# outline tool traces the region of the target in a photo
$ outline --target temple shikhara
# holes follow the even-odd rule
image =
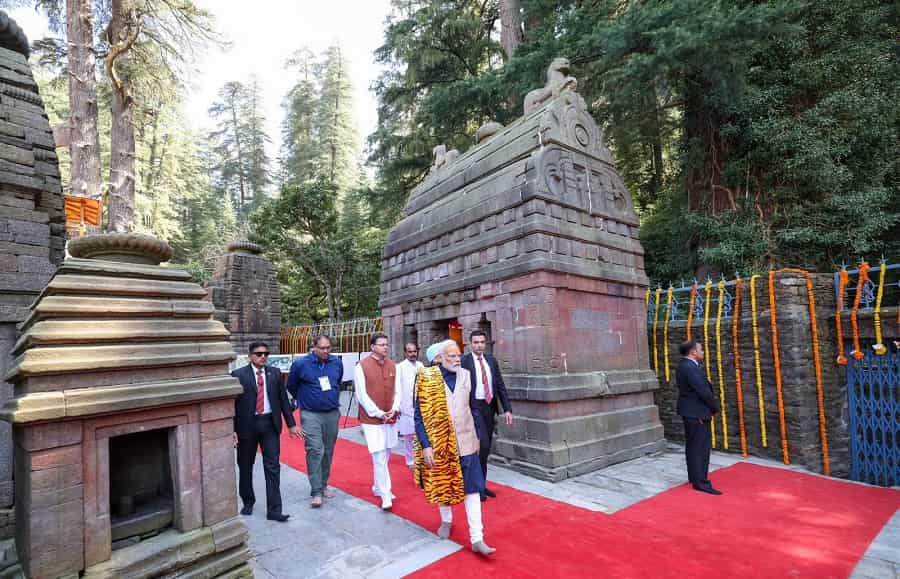
[[[615,168],[600,131],[576,90],[565,59],[556,59],[548,70],[548,86],[532,92],[526,100],[526,115],[505,128],[491,122],[478,131],[482,141],[462,155],[439,146],[429,177],[411,193],[402,219],[389,234],[383,256],[381,303],[386,329],[398,354],[405,340],[428,344],[457,330],[464,339],[475,329],[486,331],[502,369],[518,419],[512,430],[504,429],[493,447],[496,460],[539,478],[557,481],[661,449],[664,436],[652,395],[659,385],[648,363],[644,299],[647,284],[636,216],[631,198]]]

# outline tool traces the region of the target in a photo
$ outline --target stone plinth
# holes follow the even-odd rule
[[[2,380],[10,365],[9,353],[17,337],[16,325],[27,317],[29,306],[63,258],[65,236],[62,192],[53,136],[43,104],[28,64],[28,42],[18,25],[0,11],[0,405],[12,394],[12,386]],[[13,500],[13,482],[12,433],[9,425],[4,423],[0,425],[0,510],[11,507]],[[8,535],[4,526],[0,531],[0,539]]]
[[[46,286],[22,326],[23,333],[13,349],[15,364],[5,378],[15,385],[15,396],[4,405],[0,417],[14,425],[16,494],[16,536],[19,555],[28,576],[36,579],[82,574],[86,577],[237,576],[247,573],[246,528],[237,515],[232,434],[233,399],[242,389],[228,373],[228,363],[235,357],[223,325],[212,319],[213,307],[204,301],[205,291],[185,272],[156,265],[171,252],[166,244],[148,236],[117,235],[81,237],[70,242],[70,254]],[[163,450],[145,458],[165,473],[168,491],[157,499],[171,503],[171,528],[158,534],[131,538],[131,545],[113,551],[112,523],[121,507],[111,499],[110,462],[112,438],[157,430]],[[133,462],[138,477],[148,465]]]
[[[517,418],[512,429],[500,427],[492,459],[542,479],[559,480],[663,448],[662,430],[652,393],[659,387],[648,364],[644,301],[647,283],[633,202],[614,166],[600,132],[568,76],[562,90],[549,87],[530,113],[507,127],[494,131],[461,157],[441,150],[429,177],[411,193],[403,219],[390,233],[384,250],[381,297],[385,327],[395,347],[412,338],[424,345],[447,337],[448,323],[457,319],[466,338],[471,330],[484,329],[503,370]]]
[[[207,287],[207,300],[214,305],[217,319],[223,322],[230,333],[229,340],[238,353],[245,354],[250,343],[257,341],[266,342],[273,353],[280,353],[281,305],[280,294],[275,270],[267,258],[261,254],[260,246],[245,240],[229,243],[228,252],[218,260],[215,272]]]

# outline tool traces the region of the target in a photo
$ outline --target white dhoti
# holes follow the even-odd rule
[[[367,447],[372,457],[374,478],[373,487],[374,494],[385,499],[393,499],[391,488],[391,480],[388,465],[391,451],[398,441],[396,425],[390,424],[373,425],[369,424],[361,424]]]

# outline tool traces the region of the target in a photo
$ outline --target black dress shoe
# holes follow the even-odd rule
[[[481,495],[480,493],[480,498],[481,502],[485,502],[487,499],[487,498],[486,494],[482,493]]]
[[[492,490],[485,488],[485,495],[488,497],[492,498],[496,498],[496,495]]]
[[[252,515],[253,509],[253,504],[245,504],[241,510],[239,514],[247,516]]]
[[[285,522],[289,519],[290,515],[286,514],[268,514],[266,519],[279,522]]]
[[[722,495],[722,492],[714,488],[710,485],[692,485],[695,490],[713,495]]]

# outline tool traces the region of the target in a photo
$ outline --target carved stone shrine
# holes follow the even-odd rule
[[[228,363],[235,357],[224,326],[214,319],[203,289],[186,272],[157,265],[171,257],[170,246],[150,236],[124,234],[85,236],[69,242],[70,259],[64,261],[35,302],[12,352],[16,361],[5,379],[14,384],[14,397],[5,403],[0,417],[14,425],[17,550],[27,576],[35,579],[80,576],[85,579],[123,577],[250,577],[247,529],[238,516],[232,439],[234,398],[242,389],[228,373]]]
[[[582,97],[577,94],[565,59],[555,59],[548,71],[548,86],[531,92],[526,100],[530,112],[505,128],[491,122],[479,131],[479,143],[462,155],[439,146],[431,173],[410,195],[402,219],[390,233],[384,251],[380,302],[387,332],[397,356],[406,340],[424,346],[447,337],[452,329],[461,327],[467,342],[471,330],[483,329],[503,371],[516,418],[513,427],[499,426],[491,460],[541,479],[557,481],[662,449],[663,433],[653,395],[659,384],[648,364],[644,295],[648,284],[633,203]]]
[[[9,354],[17,338],[16,325],[26,318],[30,305],[51,276],[64,254],[65,235],[62,192],[53,136],[42,101],[28,63],[29,44],[20,27],[0,10],[0,405],[12,394],[12,386],[2,381],[11,361]],[[8,522],[9,508],[13,501],[13,477],[12,432],[8,424],[0,424],[0,538],[5,538],[13,532]]]
[[[228,253],[219,258],[214,275],[207,285],[207,298],[215,307],[215,317],[224,323],[230,334],[229,340],[238,354],[246,354],[250,343],[258,340],[267,343],[271,351],[277,355],[280,351],[281,307],[280,293],[275,271],[270,261],[263,254],[260,246],[246,240],[239,240],[228,244]]]

